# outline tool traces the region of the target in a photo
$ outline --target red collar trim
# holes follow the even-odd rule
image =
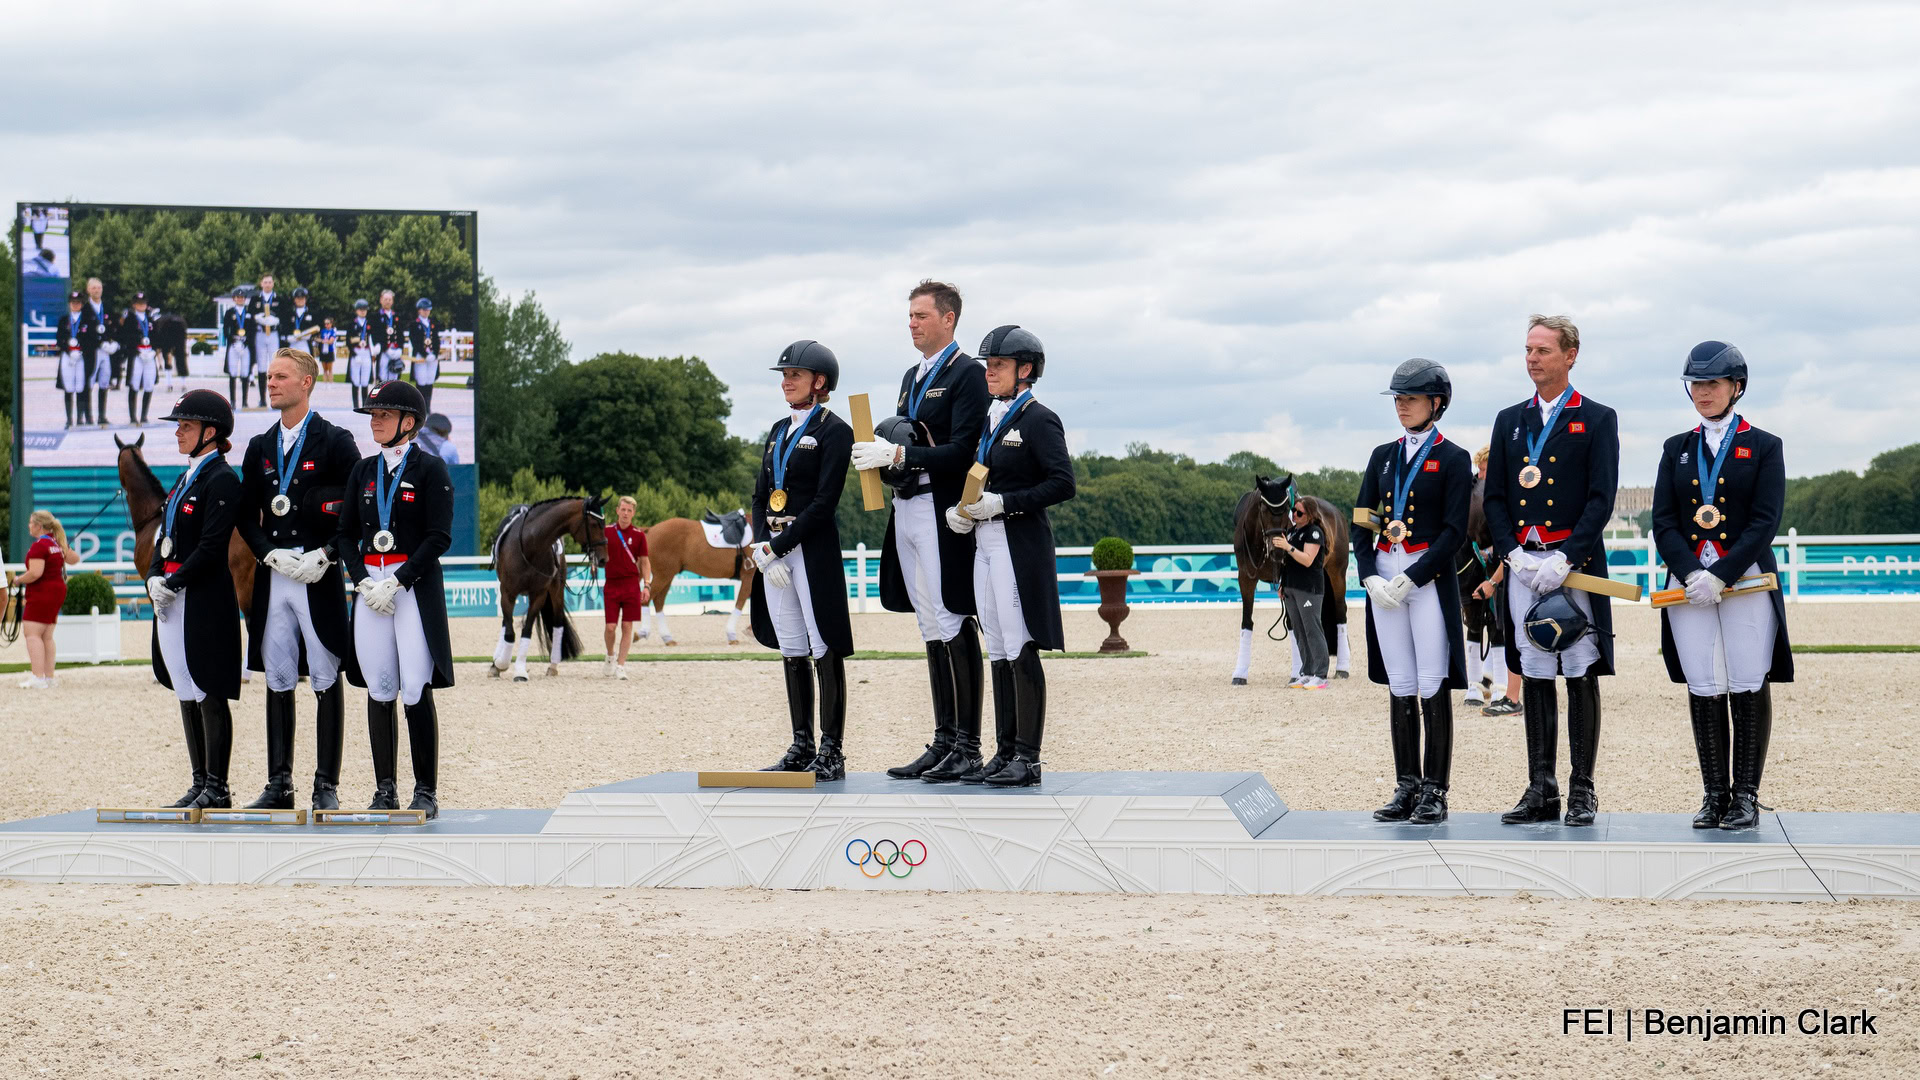
[[[1434,440],[1434,445],[1437,446],[1445,441],[1444,434],[1436,429]],[[1404,435],[1396,442],[1404,446],[1409,436]]]
[[[1735,434],[1745,433],[1751,430],[1751,426],[1747,420],[1742,415],[1735,430]],[[1703,432],[1704,424],[1699,424],[1693,429],[1693,433],[1697,434]]]
[[[1563,407],[1563,413],[1566,409],[1579,408],[1583,402],[1582,394],[1575,389]],[[1531,407],[1537,410],[1543,403],[1537,391],[1530,400]]]

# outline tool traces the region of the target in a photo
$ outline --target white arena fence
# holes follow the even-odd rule
[[[1802,536],[1792,529],[1773,544],[1788,602],[1920,601],[1920,534]],[[1207,545],[1146,545],[1134,547],[1136,576],[1129,580],[1128,603],[1135,606],[1178,605],[1237,606],[1240,602],[1233,550],[1230,544]],[[447,609],[454,616],[489,616],[498,612],[497,586],[486,556],[445,556]],[[1650,537],[1607,539],[1611,576],[1654,590],[1665,586],[1666,572]],[[862,545],[843,551],[851,609],[859,612],[879,611],[879,552]],[[685,612],[732,607],[736,582],[701,578],[682,573],[668,598],[668,611]],[[1063,603],[1086,606],[1099,603],[1087,546],[1058,549],[1058,576]],[[67,571],[108,573],[128,617],[147,618],[144,586],[133,562],[81,562]],[[591,579],[582,555],[570,556],[568,608],[574,611],[598,611],[602,602],[600,586]],[[1259,606],[1278,603],[1271,585],[1261,585],[1255,596]],[[1347,596],[1356,600],[1363,597],[1350,559]],[[20,563],[7,563],[9,572],[25,569]]]

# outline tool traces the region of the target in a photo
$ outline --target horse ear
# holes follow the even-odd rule
[[[133,445],[137,448],[141,447],[144,443],[145,434],[144,432],[137,437]]]
[[[117,434],[113,434],[113,439],[118,450],[122,450],[126,449],[126,445]]]
[[[1254,476],[1256,486],[1264,486],[1267,482],[1268,478],[1255,471]]]

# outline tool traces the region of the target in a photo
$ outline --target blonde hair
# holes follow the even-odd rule
[[[1477,467],[1481,468],[1485,467],[1490,457],[1490,446],[1482,446],[1472,457],[1473,464]]]
[[[1572,352],[1580,347],[1580,336],[1577,328],[1570,318],[1560,315],[1551,316],[1534,314],[1529,317],[1529,329],[1543,327],[1557,332],[1562,350]]]
[[[36,509],[30,514],[29,521],[31,525],[39,527],[52,534],[63,553],[70,550],[64,529],[60,521],[50,510]]]
[[[637,508],[637,502],[632,496],[623,495],[618,498],[616,508],[624,506]]]
[[[319,367],[314,357],[306,351],[291,347],[280,347],[274,355],[274,359],[287,358],[291,360],[300,374],[317,381],[319,373]]]

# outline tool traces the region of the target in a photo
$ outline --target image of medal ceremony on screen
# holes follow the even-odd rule
[[[155,470],[171,483],[171,423],[162,419],[175,401],[193,389],[211,389],[229,399],[240,427],[263,427],[277,411],[267,397],[268,364],[283,346],[311,354],[319,370],[310,405],[351,431],[363,456],[377,450],[365,416],[354,414],[372,388],[390,380],[412,383],[427,401],[429,416],[417,443],[471,483],[474,454],[474,357],[477,316],[477,219],[473,212],[228,208],[28,202],[18,206],[20,243],[15,460],[31,475],[37,504],[86,520],[119,482],[120,470],[158,441]],[[108,507],[76,543],[111,557],[131,556],[136,530],[123,505]]]

